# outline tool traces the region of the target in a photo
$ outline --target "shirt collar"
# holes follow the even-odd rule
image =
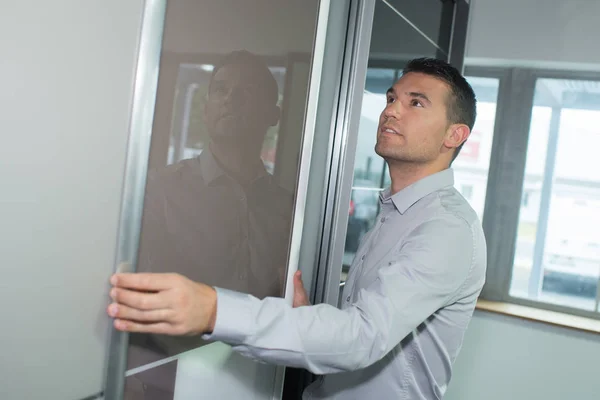
[[[403,215],[410,207],[421,199],[430,194],[443,188],[454,185],[454,174],[453,169],[449,168],[440,172],[428,176],[410,185],[393,195],[391,195],[391,188],[388,188],[380,194],[380,202],[385,203],[392,202],[397,210]]]
[[[201,168],[202,178],[207,185],[216,184],[220,178],[229,177],[226,171],[220,166],[211,150],[208,146],[198,157]],[[261,161],[257,163],[255,167],[256,171],[256,177],[252,183],[253,183],[269,175]]]

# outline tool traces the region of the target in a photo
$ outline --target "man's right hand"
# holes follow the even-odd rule
[[[306,290],[303,285],[301,271],[296,271],[293,279],[294,289],[293,306],[294,308],[304,306],[310,305],[309,297]]]
[[[114,324],[115,328],[121,331],[186,336],[198,335],[212,332],[216,320],[217,304],[217,294],[214,288],[198,282],[194,282],[180,274],[136,273],[118,273],[111,277],[112,288],[110,294],[114,302],[107,309],[108,314],[115,319]]]

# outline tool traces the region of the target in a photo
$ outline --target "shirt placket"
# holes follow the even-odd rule
[[[370,258],[372,258],[370,253],[380,234],[382,226],[388,218],[389,211],[384,210],[379,215],[375,226],[367,242],[363,247],[365,249],[356,257],[360,257],[358,262],[352,267],[356,269],[351,280],[347,294],[344,300],[346,305],[350,304],[355,293],[356,284],[359,282],[363,275],[365,268],[365,262],[368,262]]]

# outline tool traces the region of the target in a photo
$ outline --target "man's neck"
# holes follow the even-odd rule
[[[239,182],[244,184],[252,181],[257,178],[257,172],[262,163],[260,156],[260,148],[257,149],[243,146],[225,146],[212,142],[208,145],[214,157],[221,167],[233,178]]]
[[[392,162],[388,162],[389,172],[391,180],[391,195],[396,194],[405,188],[426,177],[442,171],[449,167],[438,163],[433,164],[413,163],[407,163],[394,161]]]

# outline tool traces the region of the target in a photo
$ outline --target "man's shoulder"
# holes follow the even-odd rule
[[[471,258],[470,279],[472,286],[480,290],[484,282],[485,272],[487,268],[487,248],[486,241],[481,221],[477,213],[470,204],[460,193],[456,188],[452,187],[444,191],[444,194],[440,198],[441,205],[439,215],[445,219],[450,224],[461,227],[454,231],[448,231],[449,234],[461,235],[463,239],[465,250],[470,252]]]
[[[481,230],[481,221],[477,213],[470,204],[460,193],[457,189],[452,186],[436,192],[435,200],[435,208],[432,209],[432,216],[444,217],[450,220],[461,220],[472,229],[477,230]]]
[[[453,187],[449,187],[435,193],[427,199],[427,203],[421,210],[417,225],[431,233],[430,239],[437,238],[442,243],[453,242],[459,248],[463,248],[463,252],[472,252],[473,263],[485,265],[486,255],[486,242],[481,222],[477,213],[465,198]]]
[[[201,170],[201,164],[197,158],[190,158],[192,159],[187,159],[168,165],[149,169],[148,174],[148,180],[160,182],[163,181],[170,181],[179,178],[183,175],[191,173],[199,173]]]
[[[196,157],[191,159],[188,159],[172,164],[156,168],[153,168],[148,171],[147,178],[147,190],[153,190],[161,188],[166,188],[173,185],[178,185],[183,180],[193,177],[195,181],[202,180],[201,164]]]

